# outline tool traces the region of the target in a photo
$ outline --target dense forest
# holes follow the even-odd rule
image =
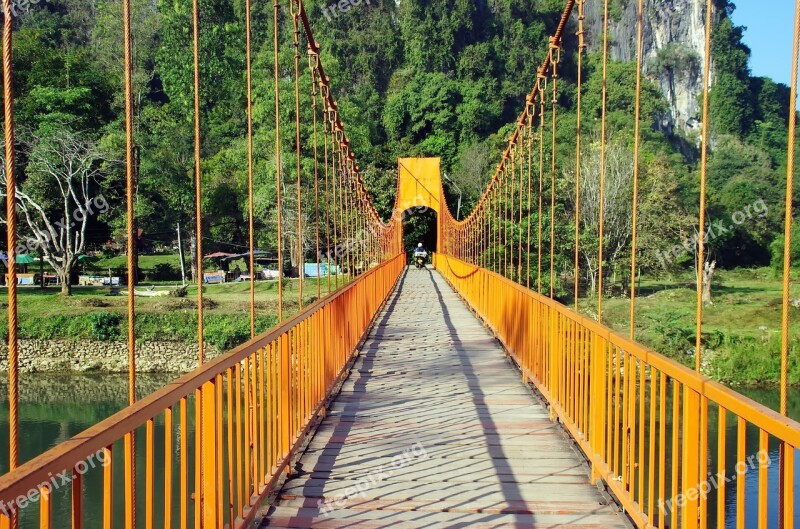
[[[387,218],[394,199],[397,157],[438,155],[453,185],[446,185],[453,212],[458,194],[462,195],[462,214],[470,210],[495,169],[512,126],[532,86],[563,7],[562,0],[367,0],[343,12],[332,11],[320,0],[305,2],[343,118],[375,202]],[[85,230],[86,250],[124,247],[124,144],[120,0],[56,0],[26,5],[15,17],[14,52],[16,112],[21,189],[35,202],[58,211],[59,199],[48,185],[49,153],[67,150],[84,162],[88,196],[99,197],[97,211],[88,212]],[[749,73],[749,51],[729,16],[733,6],[719,0],[713,39],[715,80],[711,94],[712,149],[708,170],[709,226],[725,226],[707,235],[711,258],[722,268],[776,264],[782,254],[781,230],[789,88]],[[135,140],[138,148],[136,212],[143,245],[149,250],[173,247],[178,223],[189,241],[194,218],[191,38],[191,3],[187,0],[133,1]],[[244,0],[201,0],[201,70],[204,237],[207,250],[244,251],[247,243],[247,195]],[[698,131],[666,130],[660,126],[669,106],[655,83],[644,79],[643,112],[640,264],[644,272],[656,275],[692,268],[696,245],[682,243],[696,237],[698,190]],[[630,209],[636,64],[612,62],[608,69],[609,191],[607,198],[606,270],[615,277],[623,275],[630,250]],[[275,220],[272,3],[255,3],[253,10],[254,124],[257,246],[274,251]],[[558,95],[557,263],[560,270],[571,270],[575,204],[571,203],[575,153],[576,41],[574,16],[561,61]],[[584,62],[583,109],[584,178],[587,201],[597,180],[602,58],[591,52]],[[584,227],[582,264],[592,285],[596,268],[596,208],[587,203],[580,221]],[[282,11],[280,62],[287,66],[280,93],[292,104],[292,37],[287,9]],[[683,56],[666,47],[647,67],[650,72],[681,68],[700,58]],[[408,221],[409,242],[432,236],[430,215]],[[286,182],[292,181],[292,153],[286,152]],[[793,253],[800,254],[800,238],[794,237]]]

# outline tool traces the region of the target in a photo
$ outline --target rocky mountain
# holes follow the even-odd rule
[[[678,129],[687,132],[700,127],[705,47],[705,0],[644,0],[644,53],[643,72],[660,85],[671,106],[671,115],[665,117],[660,126],[666,130]],[[610,18],[609,52],[612,59],[626,61],[636,60],[638,7],[638,0],[617,0]],[[603,0],[588,0],[585,5],[587,30],[587,41],[590,51],[602,52]],[[715,21],[719,13],[714,13]],[[714,75],[712,62],[712,82]]]

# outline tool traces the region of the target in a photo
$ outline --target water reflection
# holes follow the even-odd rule
[[[728,491],[726,495],[726,527],[735,527],[729,522],[736,518],[737,493],[737,480],[744,478],[745,499],[745,527],[758,527],[758,482],[759,478],[757,470],[749,470],[743,475],[727,484]],[[778,527],[779,514],[778,493],[780,465],[780,449],[777,443],[769,442],[769,452],[770,464],[768,468],[768,527]],[[738,392],[776,411],[779,409],[779,392],[777,388],[737,388]],[[726,430],[726,466],[731,469],[735,463],[737,433],[736,424],[730,420],[730,414]],[[800,389],[793,388],[788,391],[788,414],[792,419],[800,420]],[[746,444],[748,457],[757,456],[759,449],[759,430],[751,427],[746,430]],[[800,465],[795,464],[794,483],[800,483]],[[800,513],[796,512],[794,522],[796,528],[800,523]],[[795,505],[800,497],[800,491],[795,491]],[[716,461],[716,454],[711,454],[712,460]],[[795,449],[795,462],[799,452]]]
[[[127,404],[127,375],[27,375],[22,380],[20,390],[20,463],[27,461],[124,408]],[[102,468],[97,457],[83,476],[84,527],[90,529],[102,527],[103,481]],[[124,519],[124,483],[122,442],[114,444],[112,462],[114,469],[113,500],[116,526],[122,527]],[[56,527],[69,526],[71,485],[61,483],[65,480],[55,475],[55,482],[58,486],[53,492],[53,522]],[[154,444],[155,498],[155,520],[163,520],[164,504],[163,477],[165,456],[163,441]],[[4,381],[0,386],[3,404],[0,415],[0,473],[8,472],[8,420],[7,387]],[[141,374],[137,376],[138,398],[142,398],[170,382],[175,375]],[[179,475],[179,412],[176,406],[172,431],[172,461],[173,475]],[[143,428],[137,431],[137,474],[140,491],[143,484],[145,463],[145,440]],[[20,527],[26,529],[39,527],[38,502],[21,510]],[[155,420],[155,439],[163,440],[165,435],[163,416]],[[189,435],[193,435],[194,414],[191,404],[187,413]],[[172,492],[172,503],[177,506],[180,490],[176,483]],[[137,501],[137,518],[144,518],[144,501]],[[189,474],[193,474],[193,461],[189,461]],[[173,521],[177,523],[178,512],[173,512]],[[189,512],[190,524],[193,515]]]

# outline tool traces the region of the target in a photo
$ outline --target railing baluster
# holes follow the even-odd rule
[[[180,494],[179,517],[180,529],[188,529],[188,512],[189,490],[188,481],[189,477],[188,464],[188,397],[183,397],[180,401],[179,448],[180,478]]]
[[[224,383],[222,374],[218,374],[215,378],[214,382],[215,402],[214,410],[215,418],[214,422],[215,426],[214,452],[215,458],[215,475],[216,479],[215,486],[217,502],[215,506],[217,527],[221,528],[223,524],[224,516],[227,509],[225,508],[223,484],[223,441],[224,435],[223,406],[224,402],[223,397],[223,391]]]
[[[707,529],[708,509],[707,495],[709,491],[705,487],[709,487],[708,474],[708,460],[707,455],[710,451],[709,438],[709,401],[707,397],[701,395],[700,400],[701,412],[700,410],[699,441],[699,448],[698,453],[699,463],[698,486],[700,490],[699,505],[700,513],[699,511],[700,529]]]
[[[268,465],[266,451],[267,446],[266,439],[266,421],[267,421],[265,405],[265,371],[266,367],[265,356],[265,347],[260,347],[255,354],[255,368],[257,373],[256,382],[257,391],[255,409],[257,420],[255,423],[258,431],[257,436],[258,442],[253,445],[257,447],[256,462],[257,474],[254,478],[254,492],[258,495],[261,485],[266,482],[266,476],[271,473]]]
[[[172,452],[173,448],[173,408],[169,407],[165,409],[164,422],[164,506],[163,529],[171,529],[172,525],[172,503],[173,481],[173,456]]]
[[[214,379],[203,383],[201,391],[199,420],[196,430],[201,438],[199,460],[199,498],[195,498],[196,502],[200,504],[199,518],[196,522],[203,528],[214,527],[218,525],[218,513],[221,502],[219,495],[218,484],[217,445],[218,441],[217,402],[217,384]]]
[[[744,475],[739,475],[740,468],[738,462],[734,470],[737,472],[736,480],[737,488],[736,519],[736,525],[737,529],[744,529],[746,521],[745,516],[746,512],[745,487],[746,480]],[[741,417],[737,417],[737,462],[745,461],[746,451],[746,421]]]
[[[672,379],[672,387],[673,391],[672,400],[672,421],[671,428],[672,432],[671,459],[671,484],[669,502],[671,509],[670,513],[671,517],[671,527],[678,527],[679,514],[680,506],[677,501],[677,497],[679,493],[679,484],[678,480],[679,474],[679,436],[681,412],[681,399],[680,384],[674,379]]]
[[[236,513],[241,513],[245,504],[244,497],[243,468],[243,451],[244,447],[243,443],[242,410],[242,401],[243,397],[242,390],[242,375],[243,363],[237,363],[234,368],[235,375],[234,388],[235,410],[235,425],[236,437],[235,444],[236,452],[235,456],[236,496]]]
[[[683,416],[681,425],[682,443],[682,490],[685,500],[682,510],[683,514],[682,528],[693,529],[697,527],[699,512],[698,490],[699,482],[699,455],[698,440],[700,436],[698,416],[700,416],[700,398],[699,394],[684,384]]]
[[[667,377],[665,373],[661,371],[659,383],[659,453],[658,473],[659,479],[659,527],[665,527],[666,519],[666,515],[665,502],[667,501],[666,486],[666,471],[667,435]]]
[[[113,500],[114,496],[113,491],[113,445],[110,445],[103,449],[103,515],[103,529],[112,529],[114,509]],[[40,521],[40,528],[50,527],[51,517],[51,495],[49,487],[45,487],[41,490]]]
[[[717,476],[716,480],[717,484],[717,518],[716,523],[717,527],[726,527],[726,452],[727,430],[727,411],[724,407],[718,406],[718,422],[717,426],[718,430],[717,449]]]
[[[794,529],[795,514],[794,504],[795,492],[794,488],[795,474],[794,462],[795,460],[796,448],[788,443],[784,442],[781,447],[783,455],[783,490],[786,498],[791,498],[788,502],[782,498],[778,498],[778,501],[783,502],[783,512],[782,529]]]
[[[153,467],[154,461],[154,419],[150,418],[146,423],[145,436],[145,525],[146,529],[153,529],[154,505],[154,472]]]
[[[71,493],[71,529],[81,529],[83,526],[83,475],[74,468],[72,470]]]
[[[648,522],[651,526],[655,524],[656,516],[655,506],[656,482],[657,471],[656,462],[656,446],[657,424],[656,420],[657,406],[657,395],[658,383],[657,372],[652,368],[650,368],[649,377],[650,394],[649,417],[648,440],[647,491],[647,506]]]
[[[762,457],[769,457],[769,437],[767,432],[760,428],[759,433],[759,451],[757,455],[758,465],[758,529],[767,529],[768,525],[768,465],[762,462]]]
[[[40,529],[50,529],[52,526],[52,494],[49,486],[44,486],[40,491],[40,508],[39,517]],[[104,529],[108,529],[111,527],[110,522],[110,512],[104,509],[104,521],[103,523]],[[109,499],[111,496],[111,491],[107,489]],[[108,464],[105,468],[110,469],[112,465]]]
[[[201,487],[202,465],[201,454],[202,424],[203,424],[201,415],[202,401],[201,389],[199,388],[194,391],[194,415],[195,419],[194,430],[194,490],[193,498],[194,510],[194,528],[199,529],[202,527],[202,498]]]
[[[125,529],[134,529],[133,524],[135,513],[134,497],[136,484],[133,469],[135,464],[133,451],[135,431],[129,431],[124,437],[124,481],[125,491],[124,495],[125,501]]]
[[[236,474],[234,466],[235,453],[234,434],[235,427],[234,422],[235,418],[234,407],[234,369],[229,367],[226,371],[226,398],[225,417],[227,418],[224,422],[227,436],[226,439],[225,449],[227,457],[227,491],[228,497],[227,502],[228,508],[229,528],[234,526],[236,507],[235,489],[236,487],[234,481]],[[236,369],[238,372],[238,365]]]
[[[645,502],[645,432],[646,410],[646,393],[647,383],[644,363],[637,361],[633,371],[638,374],[639,388],[639,414],[638,457],[634,466],[638,473],[638,502],[642,510],[644,510]]]
[[[253,396],[251,360],[252,355],[248,355],[243,360],[243,380],[244,404],[243,431],[244,443],[243,448],[244,452],[243,457],[244,462],[243,477],[244,484],[243,489],[244,491],[243,504],[247,506],[251,504],[251,497],[253,496],[252,481],[253,474],[252,469],[253,463],[252,456],[254,439],[252,435],[253,431]]]

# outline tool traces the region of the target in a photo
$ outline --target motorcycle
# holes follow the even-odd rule
[[[426,252],[415,252],[415,264],[417,268],[417,269],[421,269],[425,268],[425,266],[427,254]]]

